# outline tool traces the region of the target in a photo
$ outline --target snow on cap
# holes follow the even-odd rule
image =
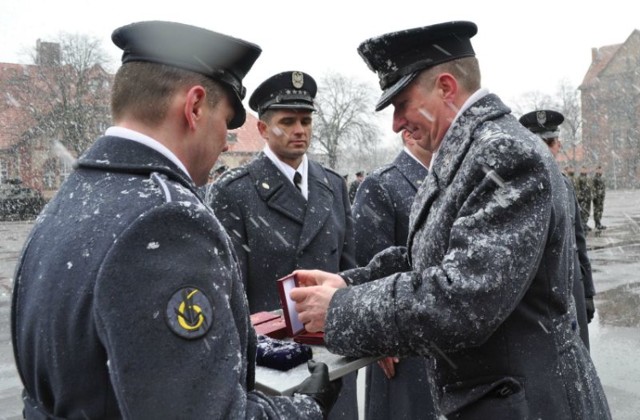
[[[453,21],[395,32],[368,39],[360,44],[358,52],[370,69],[378,75],[381,89],[383,93],[376,106],[376,111],[380,111],[390,104],[392,99],[414,79],[421,71],[442,63],[465,57],[476,56],[469,39],[477,33],[477,27],[475,23],[466,21]]]
[[[219,82],[229,91],[236,115],[227,127],[231,129],[239,127],[245,122],[246,112],[241,102],[247,92],[241,82],[261,53],[261,48],[253,43],[201,28],[180,23],[160,21],[145,21],[130,24],[116,29],[112,34],[113,43],[123,50],[122,63],[137,61],[163,64],[199,73]]]

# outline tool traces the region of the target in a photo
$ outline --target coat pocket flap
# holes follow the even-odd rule
[[[504,398],[522,391],[523,387],[522,383],[517,379],[513,377],[500,377],[496,378],[482,378],[478,380],[461,382],[445,385],[443,391],[440,407],[445,416],[458,411],[488,396],[495,398]]]

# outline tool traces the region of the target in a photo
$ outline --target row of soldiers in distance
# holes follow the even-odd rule
[[[601,166],[597,166],[592,177],[589,177],[589,171],[586,166],[582,166],[580,173],[576,178],[574,167],[568,166],[564,170],[565,173],[573,183],[581,210],[581,218],[585,231],[592,231],[588,223],[591,211],[591,206],[593,202],[593,217],[596,230],[603,230],[607,227],[601,223],[604,205],[606,191],[606,187]]]
[[[596,230],[605,230],[606,226],[601,223],[603,213],[606,190],[602,167],[599,164],[595,169],[593,176],[589,178],[587,166],[583,166],[578,177],[575,176],[574,168],[570,166],[564,167],[564,172],[572,182],[577,196],[580,207],[580,213],[584,231],[587,232],[593,230],[588,224],[591,211],[591,206],[593,202],[593,217]],[[349,197],[352,204],[354,202],[357,190],[364,178],[364,172],[360,171],[356,173],[356,179],[349,184]]]

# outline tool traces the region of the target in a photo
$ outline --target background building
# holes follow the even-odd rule
[[[609,186],[613,188],[637,188],[640,171],[640,31],[634,30],[624,43],[592,49],[592,62],[579,89],[581,93],[582,117],[582,145],[584,149],[585,164],[591,167],[602,165]]]

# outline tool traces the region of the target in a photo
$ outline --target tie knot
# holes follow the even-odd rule
[[[302,177],[300,173],[296,171],[294,175],[293,180],[294,184],[299,191],[301,191],[301,189]]]

